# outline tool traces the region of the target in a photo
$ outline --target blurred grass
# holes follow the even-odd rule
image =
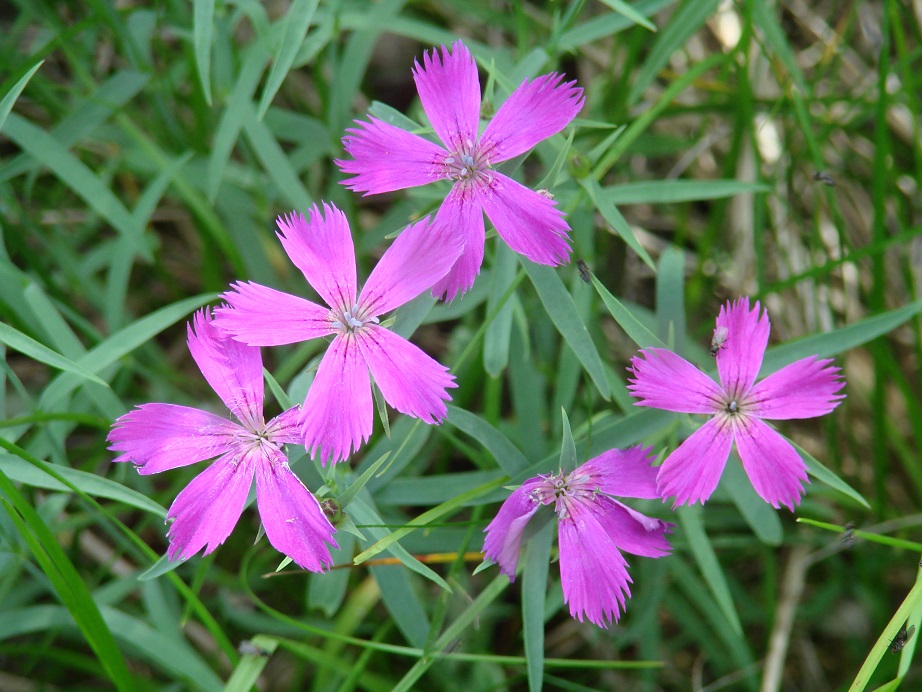
[[[686,424],[651,411],[632,417],[622,370],[639,339],[662,338],[708,369],[705,351],[719,305],[744,292],[770,309],[773,344],[809,336],[840,356],[849,398],[831,417],[783,425],[784,433],[869,500],[870,510],[815,481],[797,515],[919,542],[922,325],[912,309],[889,314],[885,334],[860,321],[914,304],[922,286],[921,18],[917,3],[642,1],[630,5],[658,29],[639,27],[613,3],[305,2],[32,3],[18,0],[1,14],[0,309],[5,357],[0,390],[4,441],[49,465],[117,517],[123,531],[81,494],[19,474],[0,520],[0,687],[129,684],[152,690],[177,682],[212,690],[228,679],[244,690],[257,675],[264,689],[500,689],[533,686],[609,689],[773,688],[768,671],[778,664],[786,688],[840,689],[849,685],[916,580],[918,554],[860,540],[849,546],[781,511],[778,528],[755,534],[730,477],[701,514],[700,527],[675,534],[676,556],[655,561],[632,558],[633,597],[620,624],[607,633],[569,618],[553,565],[546,599],[536,592],[534,569],[511,585],[493,569],[475,575],[463,559],[431,567],[451,592],[401,566],[353,567],[317,577],[290,572],[267,580],[282,558],[259,542],[251,512],[216,554],[177,566],[168,578],[137,580],[166,548],[160,516],[82,485],[83,473],[102,476],[168,506],[192,472],[146,477],[110,463],[100,426],[144,400],[216,406],[186,353],[184,317],[234,280],[251,279],[300,294],[306,289],[273,237],[274,216],[323,198],[350,212],[364,277],[391,233],[437,202],[430,189],[362,200],[342,189],[335,165],[343,129],[377,100],[424,123],[409,70],[424,49],[463,36],[491,80],[494,108],[523,76],[559,69],[578,79],[588,98],[576,131],[540,145],[519,171],[528,181],[547,180],[573,227],[574,249],[618,306],[582,283],[574,266],[523,275],[502,246],[490,240],[484,270],[472,295],[449,307],[417,303],[415,341],[453,367],[459,382],[448,423],[435,429],[398,418],[346,467],[322,474],[304,458],[293,465],[309,486],[337,496],[388,450],[393,453],[347,509],[362,534],[335,558],[342,564],[417,516],[483,484],[550,470],[557,464],[564,404],[581,459],[600,444],[672,444]],[[394,542],[406,555],[474,551],[503,491],[493,491]],[[294,400],[316,346],[267,351],[267,365]],[[872,687],[902,675],[906,690],[918,684],[912,640],[899,656],[885,653],[870,678]],[[232,650],[242,640],[279,642],[271,657]],[[535,622],[544,622],[544,669],[522,657],[537,645]],[[782,612],[794,612],[789,629],[777,628]],[[771,646],[772,632],[786,640],[786,652]],[[76,601],[55,570],[67,570]],[[121,654],[99,653],[110,637]]]

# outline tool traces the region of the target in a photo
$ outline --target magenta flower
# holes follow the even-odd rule
[[[171,505],[167,519],[175,519],[167,532],[169,560],[187,559],[203,548],[206,556],[227,539],[241,515],[255,473],[258,509],[270,544],[302,567],[317,572],[333,564],[327,545],[338,547],[333,537],[335,530],[323,513],[318,502],[289,467],[283,445],[301,442],[296,426],[297,408],[291,408],[265,424],[263,412],[264,395],[262,361],[259,350],[233,341],[216,329],[207,309],[198,312],[188,330],[188,347],[202,374],[240,423],[199,409],[163,403],[151,403],[140,406],[117,419],[108,436],[111,450],[123,453],[112,461],[134,463],[143,476],[214,458],[213,463],[189,483]]]
[[[614,449],[590,460],[568,474],[561,473],[532,478],[511,493],[485,531],[484,551],[487,558],[499,565],[502,573],[514,580],[523,530],[540,505],[553,504],[558,516],[559,561],[564,599],[569,605],[571,615],[582,622],[584,616],[603,629],[619,618],[630,595],[628,565],[620,551],[655,558],[669,554],[670,548],[665,535],[671,532],[672,524],[643,515],[616,500],[615,496],[651,499],[658,498],[649,449],[635,447],[625,450]]]
[[[379,324],[379,316],[415,298],[443,276],[461,253],[461,241],[429,226],[428,218],[406,228],[382,256],[358,297],[354,248],[346,216],[333,205],[325,204],[323,215],[316,205],[310,210],[310,221],[295,213],[278,219],[279,237],[287,254],[330,308],[251,282],[238,283],[222,297],[233,307],[217,309],[215,324],[234,338],[252,346],[282,345],[320,337],[334,336],[321,362],[300,415],[301,438],[313,457],[319,452],[323,461],[339,462],[368,439],[372,429],[373,407],[369,371],[385,400],[397,410],[431,424],[442,421],[447,414],[448,388],[456,386],[446,368],[412,344]]]
[[[832,360],[811,356],[792,363],[756,383],[768,340],[770,326],[767,312],[761,312],[759,303],[751,310],[748,296],[722,307],[717,318],[712,350],[716,359],[720,381],[719,385],[686,360],[666,349],[648,348],[632,359],[630,389],[633,396],[641,399],[635,404],[679,412],[711,415],[710,419],[678,447],[660,467],[656,482],[663,497],[676,496],[675,505],[704,503],[716,488],[734,441],[745,471],[759,496],[776,508],[783,504],[793,511],[804,491],[803,483],[808,482],[805,464],[792,445],[760,419],[779,420],[817,417],[834,409],[846,395],[838,393],[844,385],[839,368],[830,365]]]
[[[453,180],[453,186],[435,219],[465,240],[464,252],[448,274],[433,287],[433,294],[451,300],[472,286],[483,260],[485,236],[484,211],[504,241],[517,252],[538,263],[554,266],[569,260],[568,226],[554,202],[494,170],[493,166],[527,152],[539,142],[561,131],[576,116],[583,104],[582,90],[572,81],[561,84],[562,75],[552,73],[524,81],[503,104],[479,137],[481,93],[476,64],[466,47],[458,40],[450,53],[446,47],[425,54],[422,67],[416,62],[413,73],[423,108],[442,146],[370,116],[370,122],[355,121],[358,127],[350,130],[343,140],[345,150],[355,160],[337,160],[342,171],[355,176],[342,182],[349,188],[371,195],[423,185],[436,180]]]

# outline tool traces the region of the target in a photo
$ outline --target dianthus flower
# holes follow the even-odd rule
[[[170,560],[187,559],[203,548],[206,556],[227,539],[241,515],[255,474],[258,510],[270,544],[302,567],[317,572],[333,564],[327,545],[338,547],[333,538],[335,531],[316,500],[289,467],[283,445],[300,442],[297,426],[298,409],[292,407],[265,424],[263,412],[264,393],[262,363],[260,351],[234,341],[216,329],[207,309],[197,313],[188,329],[188,347],[202,374],[239,422],[191,407],[161,403],[145,403],[117,419],[108,436],[111,450],[123,453],[112,461],[134,463],[143,476],[214,458],[214,462],[183,489],[170,507],[167,520],[174,519],[168,530]]]
[[[456,386],[447,368],[379,323],[379,316],[415,298],[443,276],[461,252],[461,241],[430,227],[428,218],[406,228],[384,253],[358,297],[354,248],[346,216],[332,204],[325,204],[323,214],[315,204],[308,219],[296,213],[278,219],[279,237],[288,256],[329,307],[251,282],[236,283],[223,297],[231,307],[217,309],[215,324],[235,339],[256,347],[289,344],[314,338],[333,336],[310,388],[300,415],[301,438],[313,457],[319,452],[322,462],[339,462],[370,437],[373,420],[373,404],[369,371],[385,400],[397,410],[431,424],[442,421],[447,414],[448,388]]]
[[[835,408],[846,395],[838,393],[844,385],[839,368],[830,365],[833,360],[810,356],[788,365],[756,383],[769,337],[770,325],[767,312],[761,311],[758,301],[751,311],[748,296],[720,308],[711,349],[716,359],[720,385],[690,363],[668,349],[648,348],[632,359],[629,389],[639,405],[686,413],[711,415],[710,419],[668,456],[659,471],[656,482],[663,497],[676,496],[675,505],[705,502],[716,488],[734,442],[745,470],[758,495],[777,509],[782,504],[793,510],[804,492],[803,483],[808,482],[805,464],[792,445],[761,419],[777,420],[809,418],[826,414]]]
[[[523,530],[540,506],[553,504],[558,517],[559,558],[563,595],[572,616],[582,621],[584,617],[603,628],[618,620],[630,595],[628,565],[621,552],[656,558],[669,554],[670,548],[665,535],[671,532],[672,524],[642,514],[626,506],[614,497],[658,499],[655,481],[656,469],[650,466],[649,449],[635,447],[625,450],[613,449],[588,461],[568,474],[561,473],[532,478],[511,493],[487,528],[484,549],[487,558],[498,564],[502,573],[514,580]]]
[[[343,139],[344,149],[354,159],[336,161],[344,173],[355,174],[342,182],[350,189],[371,195],[423,185],[438,180],[453,181],[453,187],[437,213],[436,221],[464,239],[464,251],[449,273],[433,287],[433,294],[451,299],[471,288],[483,261],[485,237],[484,212],[508,246],[535,262],[553,266],[566,262],[569,256],[568,225],[550,197],[537,193],[493,169],[495,165],[527,152],[539,142],[561,131],[576,116],[583,104],[582,90],[555,72],[524,81],[501,106],[483,132],[478,135],[481,105],[481,93],[476,64],[466,47],[458,40],[450,53],[446,47],[424,54],[422,67],[416,61],[413,73],[422,106],[443,146],[370,116],[370,122],[355,121],[358,127],[349,130]]]

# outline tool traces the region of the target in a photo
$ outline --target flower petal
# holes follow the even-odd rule
[[[608,495],[648,499],[660,499],[656,486],[656,477],[658,469],[650,465],[655,459],[651,447],[636,446],[628,449],[612,449],[584,463],[572,473],[571,478],[584,473],[591,476],[598,490]]]
[[[758,419],[748,417],[741,419],[735,430],[736,445],[744,468],[758,495],[775,508],[785,504],[792,512],[800,502],[801,497],[805,492],[803,483],[809,483],[804,462],[794,448],[780,434]]]
[[[242,513],[251,484],[256,461],[249,452],[242,457],[227,454],[217,460],[189,483],[180,493],[170,507],[168,519],[175,518],[167,533],[170,543],[168,554],[169,560],[184,560],[196,554],[204,547],[204,555],[209,554],[229,536]]]
[[[492,164],[505,161],[528,151],[539,142],[561,131],[572,121],[584,105],[583,90],[575,86],[576,82],[572,81],[561,84],[564,75],[552,73],[530,80],[526,80],[513,92],[496,113],[481,136],[479,147]]]
[[[235,341],[215,325],[206,309],[197,312],[187,330],[188,334],[187,341],[190,352],[203,375],[231,412],[245,423],[262,423],[264,392],[262,361],[259,349]]]
[[[455,233],[449,233],[443,225],[431,224],[428,217],[415,224],[408,226],[393,242],[378,262],[368,279],[357,302],[372,316],[381,315],[408,302],[430,288],[447,273],[460,255],[463,248],[463,238]]]
[[[489,186],[474,188],[485,213],[505,242],[515,251],[540,264],[554,266],[568,262],[570,250],[568,233],[570,228],[552,200],[529,189],[508,177],[494,171]]]
[[[265,428],[266,434],[273,442],[283,444],[302,444],[303,438],[300,427],[300,420],[301,406],[298,405],[288,409],[269,421]]]
[[[445,228],[445,232],[459,236],[463,244],[462,252],[445,276],[432,286],[432,296],[451,301],[471,288],[480,270],[484,256],[485,230],[482,207],[478,202],[455,185],[439,209],[434,224]]]
[[[341,181],[342,185],[351,190],[368,194],[378,194],[423,185],[446,177],[442,163],[448,152],[437,144],[378,119],[369,117],[370,122],[354,121],[358,127],[348,129],[343,139],[344,150],[354,159],[335,160],[341,171],[355,176]]]
[[[338,548],[333,536],[336,531],[324,514],[316,498],[290,469],[284,455],[276,450],[275,454],[261,462],[256,471],[258,509],[269,541],[276,550],[288,556],[301,567],[316,572],[321,572],[333,564],[328,545]]]
[[[438,49],[424,53],[422,67],[417,61],[414,65],[413,75],[423,108],[439,138],[452,151],[472,147],[477,140],[481,101],[481,93],[476,63],[468,50],[460,40],[452,44],[452,52],[442,45],[440,60]]]
[[[286,252],[292,261],[301,271],[308,282],[332,308],[351,307],[355,302],[357,290],[354,246],[349,225],[344,213],[332,204],[324,203],[322,212],[316,204],[310,209],[308,221],[300,214],[293,212],[287,217],[278,217],[277,222],[280,231],[278,236]]]
[[[719,385],[693,365],[668,349],[656,348],[641,349],[639,355],[632,358],[629,370],[632,374],[628,386],[631,395],[640,399],[635,405],[652,407],[676,412],[710,414],[722,408],[724,394]]]
[[[140,474],[148,475],[210,459],[229,452],[236,448],[235,437],[242,429],[238,424],[214,414],[184,406],[162,403],[149,403],[140,406],[118,418],[108,434],[109,450],[123,453],[115,458],[113,462],[131,462],[137,466]]]
[[[501,506],[495,517],[485,529],[486,535],[483,548],[486,558],[499,565],[501,572],[514,581],[523,532],[529,521],[541,505],[531,497],[531,490],[545,482],[540,477],[529,480],[513,491]]]
[[[840,369],[831,365],[833,359],[821,359],[817,356],[810,356],[790,364],[765,378],[754,386],[746,398],[747,406],[752,406],[751,412],[758,417],[776,420],[810,418],[826,414],[838,406],[846,395],[837,393],[844,387]]]
[[[621,550],[636,555],[657,558],[669,554],[672,550],[665,536],[670,533],[673,525],[657,518],[649,517],[607,497],[599,496],[593,510],[593,515],[606,532],[614,544]]]
[[[708,421],[687,439],[668,457],[660,468],[657,478],[657,483],[661,498],[676,496],[673,506],[706,502],[718,484],[729,454],[733,439],[733,435],[729,427],[715,417]]]
[[[612,621],[617,622],[631,593],[628,584],[632,581],[627,571],[628,564],[604,528],[590,510],[584,509],[560,521],[558,533],[560,569],[564,601],[569,604],[571,616],[583,622],[584,616],[599,627],[607,628]]]
[[[770,331],[769,317],[757,300],[754,307],[751,311],[749,297],[741,297],[732,303],[722,306],[715,326],[726,328],[726,335],[722,346],[715,355],[721,383],[730,396],[734,398],[743,396],[754,383],[760,370]]]
[[[419,418],[429,424],[440,423],[447,416],[447,405],[443,402],[452,400],[446,390],[457,386],[446,368],[409,341],[381,327],[372,326],[356,339],[356,343],[377,385],[388,404],[402,413]]]
[[[373,407],[368,369],[356,345],[354,335],[347,338],[338,335],[330,345],[321,362],[314,380],[308,392],[300,420],[304,444],[313,459],[320,453],[322,464],[340,462],[366,441],[371,433],[373,417]]]
[[[223,293],[222,298],[230,305],[215,309],[215,325],[236,340],[251,346],[273,346],[295,343],[329,335],[334,332],[330,310],[308,300],[251,282],[239,282],[232,285],[233,290]]]

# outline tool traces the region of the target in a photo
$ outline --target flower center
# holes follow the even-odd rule
[[[466,185],[489,183],[492,179],[490,162],[480,147],[468,141],[457,150],[451,153],[443,159],[443,175],[450,180],[461,182]]]
[[[354,304],[350,309],[341,308],[331,310],[331,319],[333,327],[342,333],[355,333],[370,323],[376,324],[380,323],[377,317],[367,315],[365,309],[361,308],[358,304]]]

